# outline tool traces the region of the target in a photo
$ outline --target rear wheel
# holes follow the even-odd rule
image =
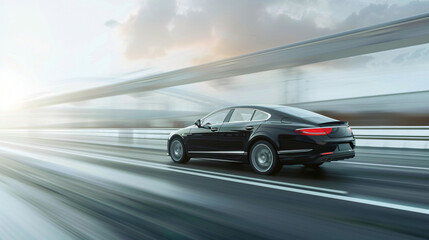
[[[324,163],[306,163],[308,164],[304,164],[303,163],[304,167],[311,168],[317,168],[323,164]]]
[[[252,169],[256,172],[260,174],[268,175],[273,174],[280,170],[281,166],[275,149],[272,144],[264,140],[262,140],[255,143],[250,150],[250,154],[249,158]]]
[[[183,141],[179,138],[174,138],[170,143],[169,149],[169,153],[171,157],[172,160],[177,163],[184,163],[188,162],[190,158],[187,155],[185,147]]]

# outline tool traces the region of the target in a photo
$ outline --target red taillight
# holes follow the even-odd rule
[[[348,129],[352,134],[353,134],[352,130],[349,126]]]
[[[321,153],[321,155],[329,155],[334,153],[332,152],[324,152],[326,153]]]
[[[304,129],[296,129],[295,132],[300,134],[301,135],[309,135],[313,136],[326,135],[332,132],[332,128],[306,128]]]

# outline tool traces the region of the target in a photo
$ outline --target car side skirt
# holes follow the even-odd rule
[[[247,152],[241,151],[188,151],[189,154],[232,154],[243,155],[247,155]]]

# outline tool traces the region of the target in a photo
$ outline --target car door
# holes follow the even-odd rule
[[[194,126],[190,131],[190,133],[187,137],[186,143],[188,152],[191,155],[203,155],[208,157],[214,154],[219,151],[218,140],[218,131],[231,110],[230,108],[225,110],[221,110],[217,112],[211,114],[202,119],[201,120],[201,127]]]
[[[224,122],[219,131],[219,149],[224,153],[223,156],[225,158],[239,160],[246,154],[245,147],[252,133],[257,129],[261,122],[250,122],[255,112],[255,109],[249,108],[235,108],[231,116],[228,121]]]

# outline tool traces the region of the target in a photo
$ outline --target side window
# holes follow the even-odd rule
[[[229,121],[230,122],[251,121],[250,120],[255,110],[254,109],[246,108],[238,108],[236,109],[235,109]]]
[[[214,124],[218,124],[223,123],[223,122],[225,118],[228,114],[230,110],[231,109],[226,109],[228,110],[223,110],[212,114],[203,119],[202,125],[209,124],[213,125]]]
[[[256,111],[252,119],[252,121],[259,121],[266,120],[268,119],[270,115],[269,114],[259,110],[256,110]]]

